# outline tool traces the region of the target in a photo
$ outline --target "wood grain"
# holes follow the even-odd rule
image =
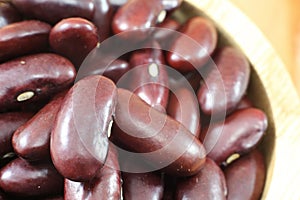
[[[270,119],[270,128],[266,136],[266,147],[273,138],[275,145],[264,154],[270,157],[268,165],[268,171],[265,189],[262,198],[267,200],[282,199],[300,199],[300,192],[299,188],[300,182],[300,162],[298,154],[300,146],[300,103],[298,95],[285,66],[270,44],[253,22],[228,0],[185,0],[200,9],[213,20],[214,20],[218,27],[224,31],[239,47],[245,54],[251,62],[258,77],[252,76],[254,84],[251,90],[254,96],[258,100],[257,104],[264,106]],[[260,99],[264,92],[267,96]]]

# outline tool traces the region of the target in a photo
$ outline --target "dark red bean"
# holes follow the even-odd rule
[[[122,178],[123,182],[122,186],[123,190],[123,194],[124,200],[129,200],[133,199],[138,200],[161,200],[163,196],[164,186],[162,178],[160,174],[150,173],[151,172],[147,173],[122,173]]]
[[[43,54],[36,54],[22,57],[7,62],[0,65],[0,110],[10,108],[18,107],[25,104],[39,101],[43,99],[48,98],[62,90],[67,89],[74,81],[76,73],[74,67],[71,62],[64,58],[54,54],[47,53]]]
[[[32,113],[12,112],[10,113],[1,113],[0,116],[0,158],[6,154],[10,152],[13,152],[12,142],[11,142],[14,131],[20,126],[25,123],[31,118],[33,114]]]
[[[145,1],[135,0],[129,0],[121,7],[117,11],[113,19],[112,24],[112,31],[116,34],[127,31],[137,31],[137,32],[124,35],[121,36],[128,38],[134,38],[135,40],[139,39],[143,39],[150,33],[146,28],[154,27],[157,22],[159,14],[163,11],[163,6],[160,0],[149,0]]]
[[[219,122],[212,125],[206,130],[201,134],[201,139],[208,153],[208,157],[214,160],[218,164],[225,162],[231,155],[236,154],[243,154],[248,152],[254,148],[259,142],[264,134],[267,127],[267,119],[265,113],[260,110],[253,108],[249,108],[247,109],[239,110],[233,113],[226,118],[225,122]]]
[[[58,194],[62,191],[63,187],[63,179],[59,173],[56,170],[51,163],[41,163],[31,164],[21,158],[17,158],[0,170],[0,186],[5,192],[13,195],[26,197],[29,196],[36,196],[53,195]]]
[[[217,42],[217,32],[215,26],[208,19],[200,17],[193,17],[185,23],[185,25],[178,30],[184,35],[179,36],[174,42],[169,51],[167,55],[167,60],[170,65],[174,68],[182,72],[186,72],[201,68],[205,63],[209,60],[210,56],[215,49]]]
[[[25,16],[34,18],[54,24],[61,20],[65,18],[72,17],[80,17],[88,19],[92,19],[94,12],[94,5],[93,0],[50,0],[52,1],[46,0],[11,0],[12,4]]]
[[[92,181],[83,183],[84,182],[76,182],[66,179],[65,180],[65,191],[64,200],[98,200],[103,199],[108,200],[120,200],[121,194],[121,175],[119,170],[118,157],[117,153],[113,146],[110,146],[106,162],[104,167],[99,171],[97,175]]]
[[[174,91],[173,92],[170,96],[167,111],[168,114],[177,121],[181,123],[194,135],[198,138],[200,134],[201,127],[200,126],[200,113],[199,106],[196,95],[195,94],[193,90],[183,87],[181,87]]]
[[[158,41],[161,46],[165,49],[168,49],[171,45],[173,43],[173,39],[175,39],[175,35],[179,34],[177,32],[175,33],[171,32],[171,30],[175,30],[179,29],[180,25],[181,24],[177,21],[171,18],[167,18],[161,23],[156,26],[160,29],[156,29],[154,33],[153,34],[153,38]],[[169,30],[166,30],[167,29]]]
[[[158,49],[147,49],[135,51],[131,56],[130,61],[130,65],[132,69],[130,76],[131,79],[130,84],[130,89],[148,104],[160,110],[165,110],[168,102],[169,93],[168,84],[168,76],[162,51],[159,49],[159,45],[157,43]]]
[[[207,158],[205,164],[203,168],[197,175],[178,180],[176,192],[175,197],[176,200],[188,199],[192,199],[219,200],[226,200],[227,190],[226,182],[225,177],[222,171],[219,167],[215,162],[208,158]]]
[[[164,7],[164,9],[168,10],[172,10],[178,8],[181,4],[183,0],[161,0]]]
[[[255,150],[240,158],[225,168],[224,172],[226,179],[228,191],[228,195],[227,200],[239,200],[243,199],[248,200],[256,200],[260,199],[261,194],[263,190],[266,175],[266,171],[264,162],[262,154],[257,150]]]
[[[237,110],[242,109],[249,108],[253,107],[253,104],[249,98],[245,95],[240,101],[237,106],[236,109]]]
[[[20,56],[31,53],[35,53],[40,52],[48,48],[48,38],[51,26],[43,22],[38,21],[34,20],[27,20],[29,21],[16,22],[1,28],[0,31],[0,62]]]
[[[244,94],[247,88],[250,76],[250,66],[248,61],[246,57],[239,51],[231,47],[225,47],[220,50],[215,57],[214,60],[216,67],[212,67],[212,69],[209,73],[205,78],[205,82],[199,90],[198,93],[198,98],[202,111],[207,114],[216,113],[229,113],[234,110]]]
[[[118,101],[114,118],[117,125],[121,131],[117,131],[112,133],[117,142],[122,144],[132,151],[139,153],[148,153],[146,154],[141,154],[148,162],[152,166],[157,169],[163,168],[162,170],[167,173],[179,176],[187,176],[195,174],[200,171],[205,161],[205,151],[202,145],[183,125],[169,117],[167,115],[156,110],[147,104],[136,95],[124,89],[118,89]]]
[[[112,119],[112,114],[114,113],[117,94],[115,84],[110,80],[102,76],[96,75],[94,76],[90,76],[77,82],[68,92],[57,115],[51,135],[50,146],[51,156],[55,166],[64,177],[74,181],[89,181],[94,177],[99,169],[103,166],[108,152],[108,137],[109,125]]]
[[[21,157],[27,160],[32,161],[50,159],[50,135],[54,122],[56,115],[59,110],[65,95],[65,91],[64,93],[60,94],[55,98],[51,101],[44,107],[32,118],[20,127],[15,131],[13,137],[12,142],[15,152]]]
[[[87,76],[94,75],[102,75],[109,78],[115,83],[117,83],[120,78],[127,72],[129,71],[130,67],[128,62],[124,60],[120,59],[116,59],[111,56],[102,54],[98,54],[96,51],[92,51],[89,55],[88,59],[85,60],[81,67],[79,71],[78,70],[77,80],[79,80]]]
[[[0,2],[0,28],[7,25],[21,20],[21,17],[17,10],[9,3],[5,2]]]
[[[95,7],[95,11],[92,22],[96,25],[98,32],[98,34],[100,41],[101,42],[110,36],[111,32],[111,24],[114,12],[114,10],[111,5],[112,4],[109,4],[108,0],[93,0]]]
[[[98,42],[98,37],[97,30],[96,26],[87,20],[82,18],[68,18],[64,19],[55,25],[52,29],[49,36],[49,40],[51,48],[56,52],[66,57],[71,60],[74,65],[79,68],[81,64],[90,51],[96,47]]]

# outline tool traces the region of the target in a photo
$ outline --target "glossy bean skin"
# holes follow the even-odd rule
[[[242,154],[246,153],[253,149],[259,142],[263,136],[265,131],[267,127],[267,119],[265,113],[258,109],[254,108],[248,108],[246,109],[238,110],[226,118],[224,124],[221,122],[210,125],[212,126],[207,130],[203,131],[201,135],[201,139],[208,153],[208,157],[212,159],[218,164],[225,162],[231,155],[235,153]]]
[[[168,84],[168,74],[165,66],[164,65],[165,63],[162,51],[159,49],[159,45],[157,43],[158,49],[149,49],[139,50],[131,54],[130,63],[129,61],[132,71],[131,76],[130,87],[131,91],[132,91],[147,103],[152,106],[160,110],[165,110],[168,102],[169,93]]]
[[[96,47],[98,42],[98,37],[97,30],[96,26],[89,21],[85,19],[76,17],[64,19],[55,25],[51,30],[49,37],[49,42],[51,47],[55,52],[64,56],[71,60],[74,65],[79,68],[81,64],[90,51]]]
[[[110,146],[106,162],[104,167],[99,171],[94,179],[89,182],[76,182],[66,179],[65,180],[64,188],[65,190],[64,199],[67,200],[102,200],[100,199],[107,200],[119,200],[121,196],[121,174],[119,169],[118,156],[116,151],[113,146]]]
[[[65,178],[75,181],[88,181],[92,179],[103,165],[107,156],[108,148],[108,138],[109,124],[112,119],[112,114],[114,113],[117,95],[115,84],[110,80],[102,76],[96,75],[94,76],[90,76],[80,80],[68,91],[55,120],[51,135],[50,146],[51,157],[56,168]]]
[[[4,2],[0,2],[0,28],[7,25],[21,20],[21,17],[17,10],[9,3]]]
[[[53,195],[58,194],[62,191],[63,187],[63,179],[59,173],[56,170],[51,163],[41,163],[31,164],[21,158],[17,158],[4,167],[0,171],[0,186],[6,193],[11,194],[17,196],[21,196],[25,197],[30,196],[36,196]]]
[[[164,29],[174,30],[174,31],[180,28],[180,23],[177,21],[171,18],[166,18],[163,22],[157,25],[158,28],[162,28],[161,29],[157,29],[153,34],[153,38],[158,41],[161,46],[165,49],[168,49],[171,45],[173,43],[173,39],[175,39],[175,33],[173,36],[172,32],[166,31]]]
[[[49,45],[48,44],[48,38],[51,27],[49,24],[40,21],[34,20],[24,20],[26,21],[16,22],[8,25],[0,29],[0,62],[2,62],[13,58],[31,53],[35,53],[40,52],[47,49]]]
[[[94,5],[93,0],[80,0],[82,1],[74,0],[50,0],[52,1],[44,0],[11,0],[12,4],[25,16],[38,19],[49,23],[54,24],[61,20],[65,18],[72,17],[80,17],[88,19],[92,19],[94,12]]]
[[[167,111],[168,115],[175,119],[177,121],[183,124],[195,137],[199,138],[201,128],[200,123],[200,113],[199,106],[196,95],[192,89],[189,89],[185,87],[181,87],[174,91],[170,96]]]
[[[160,174],[157,174],[149,172],[147,173],[122,173],[122,177],[123,183],[122,187],[123,189],[123,194],[124,200],[133,200],[131,199],[140,200],[145,200],[143,199],[152,200],[161,200],[163,196],[164,186],[162,178]]]
[[[108,0],[93,0],[95,8],[95,12],[93,17],[92,22],[96,25],[100,42],[101,42],[107,38],[108,38],[111,33],[110,23],[112,20],[114,12],[114,10],[110,3],[109,4]]]
[[[181,5],[182,1],[183,0],[161,0],[164,7],[164,9],[168,10],[172,10],[177,8]]]
[[[12,142],[11,142],[14,131],[23,124],[27,122],[33,115],[32,113],[12,112],[8,112],[10,113],[1,113],[0,116],[0,147],[1,145],[0,152],[0,158],[6,154],[13,151]]]
[[[37,161],[41,160],[50,159],[50,136],[53,125],[57,114],[59,110],[65,95],[65,91],[57,96],[44,107],[28,121],[20,127],[14,132],[12,142],[14,150],[19,156],[27,160],[33,161]]]
[[[205,78],[205,82],[199,90],[198,93],[198,98],[202,111],[206,114],[211,114],[212,112],[219,113],[225,112],[228,114],[235,108],[245,93],[247,88],[250,76],[250,66],[248,61],[246,57],[239,51],[231,47],[225,47],[220,49],[214,59],[216,66],[208,74]]]
[[[147,160],[149,164],[155,168],[161,169],[166,173],[178,176],[187,176],[195,174],[200,171],[205,161],[205,151],[202,145],[183,125],[169,117],[165,114],[158,111],[147,104],[137,96],[127,90],[122,89],[118,89],[118,101],[114,118],[116,124],[120,131],[113,131],[112,136],[116,142],[121,144],[133,152],[144,153],[157,151],[158,153],[144,155],[145,160]]]
[[[63,57],[55,54],[47,53],[40,54],[35,54],[18,58],[4,63],[0,65],[0,110],[10,108],[14,108],[19,107],[25,104],[39,101],[48,98],[62,90],[69,88],[75,78],[76,72],[72,63]],[[33,93],[32,98],[26,99],[19,99],[19,95],[29,91]]]
[[[128,31],[136,31],[135,33],[131,33],[128,35],[121,35],[125,38],[132,38],[136,40],[139,39],[145,39],[146,36],[148,36],[149,31],[143,30],[141,29],[146,29],[155,26],[158,16],[163,9],[163,6],[160,0],[151,0],[147,1],[133,0],[128,0],[124,5],[119,8],[113,18],[112,25],[112,29],[115,34]]]
[[[217,32],[215,26],[207,19],[200,17],[193,17],[186,22],[179,30],[183,35],[176,38],[168,53],[166,58],[169,64],[174,68],[182,72],[192,71],[195,69],[199,69],[209,60],[210,56],[216,48],[217,40]],[[194,41],[190,40],[193,39]]]
[[[77,78],[79,80],[87,76],[94,75],[102,75],[109,78],[110,79],[115,83],[117,83],[120,78],[127,72],[130,70],[130,66],[128,62],[122,59],[115,59],[108,55],[98,55],[97,53],[91,52],[93,53],[89,54],[89,59],[86,60],[83,64],[78,73]]]
[[[178,180],[177,185],[175,197],[176,200],[187,199],[194,199],[217,200],[226,200],[227,190],[226,182],[224,174],[217,164],[213,161],[211,159],[207,158],[204,166],[202,170],[196,175],[182,179]]]
[[[228,195],[227,200],[238,200],[242,199],[247,200],[259,200],[264,187],[266,175],[266,171],[264,162],[262,154],[257,150],[255,150],[235,161],[225,168],[224,172],[227,184],[228,190]]]

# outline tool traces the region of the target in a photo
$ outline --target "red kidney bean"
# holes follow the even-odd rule
[[[62,191],[63,187],[63,179],[59,173],[56,170],[51,163],[41,163],[31,164],[21,158],[17,158],[4,167],[0,171],[0,186],[5,192],[13,195],[26,197],[29,196],[36,196],[53,195],[58,194]]]
[[[56,52],[66,57],[71,60],[74,65],[79,68],[81,64],[90,51],[96,47],[98,42],[98,37],[97,30],[96,26],[87,20],[82,18],[68,18],[64,19],[55,25],[52,29],[49,36],[49,40],[51,48]]]
[[[175,34],[169,30],[176,30],[179,29],[180,25],[180,23],[175,20],[171,18],[166,18],[163,22],[157,25],[158,29],[157,28],[153,34],[153,38],[159,42],[159,43],[163,48],[164,49],[168,49],[171,45],[173,43],[173,39],[175,39]],[[167,28],[168,30],[166,30]]]
[[[94,179],[89,182],[76,182],[66,179],[65,180],[65,192],[64,199],[67,200],[100,200],[98,199],[120,200],[121,194],[121,175],[119,169],[118,156],[116,151],[113,146],[110,146],[107,158],[105,165],[98,173]]]
[[[239,51],[231,47],[225,47],[220,50],[215,57],[214,60],[216,66],[209,72],[208,76],[204,78],[205,82],[199,90],[198,93],[198,98],[202,111],[207,114],[211,114],[212,112],[219,113],[225,112],[229,113],[234,110],[244,94],[247,88],[249,80],[250,74],[250,67],[246,57]]]
[[[31,113],[13,112],[9,112],[11,113],[0,113],[0,147],[1,145],[0,152],[0,158],[6,154],[12,152],[13,148],[11,142],[14,131],[20,126],[26,122],[31,118],[33,114]]]
[[[10,108],[18,107],[24,104],[38,101],[50,97],[58,92],[68,88],[74,81],[76,73],[74,67],[70,61],[58,55],[47,53],[42,54],[37,54],[21,57],[7,62],[0,65],[0,110]]]
[[[207,158],[205,164],[203,168],[197,175],[178,180],[176,192],[175,197],[176,200],[187,199],[195,199],[216,200],[214,199],[222,200],[226,200],[227,190],[226,182],[225,177],[222,171],[219,167],[215,162],[208,158]]]
[[[113,17],[114,11],[114,10],[107,0],[93,0],[95,7],[95,11],[92,22],[97,26],[98,35],[101,42],[107,38],[108,38],[111,33],[111,22]]]
[[[34,161],[40,160],[44,160],[50,158],[50,135],[54,122],[56,115],[59,110],[65,95],[65,91],[57,96],[44,107],[32,118],[20,127],[14,132],[12,142],[15,152],[21,157],[27,160]]]
[[[40,52],[48,48],[48,38],[51,26],[43,22],[38,21],[34,20],[29,20],[27,21],[15,22],[0,29],[0,62],[20,56],[31,53],[35,53]]]
[[[182,72],[186,72],[201,68],[209,59],[211,55],[215,49],[217,42],[217,32],[215,26],[207,18],[199,17],[194,17],[188,20],[183,27],[178,30],[184,35],[179,36],[174,42],[166,56],[168,63],[174,68]]]
[[[34,18],[54,24],[61,20],[65,18],[72,17],[80,17],[90,19],[92,19],[94,12],[94,5],[93,0],[50,0],[52,1],[46,0],[11,0],[12,4],[25,16]]]
[[[21,20],[21,17],[17,10],[9,3],[5,2],[0,2],[0,28],[7,25]]]
[[[127,72],[129,71],[130,67],[128,62],[124,60],[120,59],[115,59],[111,56],[102,54],[98,54],[97,52],[91,52],[89,55],[88,60],[87,58],[78,72],[77,77],[78,81],[79,80],[87,76],[94,75],[102,75],[109,78],[110,79],[115,83],[117,83],[120,78]]]
[[[170,96],[167,111],[168,114],[177,121],[181,123],[194,135],[198,138],[200,134],[201,127],[200,126],[200,113],[199,106],[196,95],[195,94],[193,90],[183,87],[181,87],[174,91],[173,92]]]
[[[178,8],[181,4],[183,0],[161,0],[164,7],[164,9],[168,10],[172,10]]]
[[[123,182],[122,186],[123,190],[123,194],[124,200],[129,200],[133,199],[140,200],[161,200],[163,196],[164,185],[162,180],[161,175],[153,173],[122,173],[122,178]]]
[[[122,35],[124,38],[143,39],[148,35],[149,31],[141,29],[146,29],[154,26],[157,22],[159,14],[163,11],[163,6],[160,0],[149,0],[145,1],[135,0],[129,0],[121,7],[117,11],[113,19],[112,24],[112,29],[115,34],[128,31],[136,31],[135,33],[131,32],[128,34]]]
[[[79,81],[70,89],[65,98],[57,115],[51,135],[50,148],[51,156],[55,166],[62,175],[66,178],[75,181],[88,181],[92,179],[100,168],[103,166],[108,152],[108,137],[109,125],[112,119],[112,114],[114,113],[117,94],[115,84],[110,80],[102,76],[97,75],[87,77]]]
[[[167,115],[156,110],[147,104],[136,95],[124,89],[118,89],[118,101],[114,118],[116,124],[122,131],[113,132],[116,142],[122,144],[132,151],[139,153],[148,153],[143,155],[150,165],[162,170],[167,173],[179,176],[187,176],[195,174],[200,171],[205,161],[205,151],[202,145],[183,125],[169,117]]]
[[[208,157],[212,159],[218,164],[225,162],[231,155],[236,154],[243,154],[248,152],[254,148],[259,142],[264,134],[267,127],[267,119],[265,113],[260,110],[253,108],[249,108],[247,109],[239,110],[233,113],[227,117],[224,123],[222,122],[216,123],[210,126],[209,129],[204,131],[201,135],[201,139],[208,153]]]
[[[226,179],[228,191],[228,195],[227,200],[240,200],[242,199],[247,200],[256,200],[260,199],[261,194],[263,190],[266,175],[266,171],[264,162],[262,154],[257,150],[255,150],[240,158],[225,168],[224,172]]]
[[[131,77],[130,85],[130,89],[148,104],[160,110],[165,110],[168,102],[169,93],[168,84],[168,76],[166,68],[163,63],[165,63],[162,51],[159,49],[159,45],[157,43],[158,49],[148,49],[135,51],[131,56],[130,61],[130,65],[132,69],[130,79]]]
[[[241,99],[236,108],[236,110],[242,109],[249,108],[253,107],[253,104],[250,100],[245,94],[244,97]]]

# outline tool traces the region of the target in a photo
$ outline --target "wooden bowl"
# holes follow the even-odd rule
[[[231,44],[241,49],[248,58],[252,65],[252,72],[249,90],[250,97],[256,106],[267,112],[269,122],[269,126],[264,139],[259,147],[265,155],[265,160],[267,167],[267,177],[262,199],[272,200],[277,199],[300,199],[300,160],[297,155],[300,148],[300,102],[299,98],[283,63],[267,40],[256,26],[237,8],[227,0],[186,0],[183,5],[176,15],[188,16],[205,15],[214,21],[220,32],[220,36],[221,44]]]

